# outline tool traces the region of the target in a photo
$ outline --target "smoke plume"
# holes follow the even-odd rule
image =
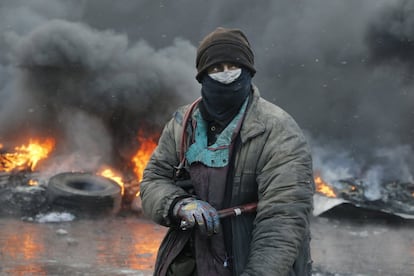
[[[253,78],[263,97],[279,105],[291,114],[305,131],[313,149],[315,170],[319,170],[326,178],[359,177],[373,183],[391,180],[413,181],[414,111],[413,74],[414,5],[411,1],[387,0],[314,1],[266,0],[252,5],[251,1],[183,1],[137,1],[127,0],[116,4],[110,0],[68,1],[36,0],[28,2],[7,0],[0,5],[0,24],[3,30],[0,40],[0,142],[9,141],[16,133],[29,132],[52,133],[63,138],[62,152],[78,153],[98,162],[127,157],[136,142],[135,137],[140,127],[158,132],[177,106],[190,102],[199,95],[199,86],[195,79],[195,50],[202,37],[218,26],[241,28],[246,33],[255,52],[257,75]]]

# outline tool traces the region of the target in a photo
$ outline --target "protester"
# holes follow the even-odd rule
[[[145,170],[140,192],[144,214],[157,223],[170,228],[158,251],[154,275],[241,275],[245,276],[282,275],[311,275],[310,236],[310,221],[314,188],[310,150],[302,132],[292,117],[280,108],[262,98],[257,87],[251,81],[255,74],[254,57],[249,41],[241,30],[220,27],[205,37],[198,47],[196,61],[197,74],[196,78],[201,84],[201,98],[192,104],[179,108],[164,128],[158,144]],[[234,216],[222,218],[218,210],[257,202],[256,212],[239,213],[242,209],[237,209]]]

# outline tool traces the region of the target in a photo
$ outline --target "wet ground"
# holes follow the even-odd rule
[[[165,228],[158,226],[135,214],[132,213],[98,219],[84,219],[65,222],[42,223],[25,221],[18,218],[0,218],[0,275],[151,275],[158,244],[165,232]],[[314,275],[385,275],[389,276],[396,275],[404,276],[414,275],[414,222],[400,219],[358,217],[340,214],[327,214],[323,217],[315,217],[312,222],[312,230],[313,234],[312,249],[315,271]]]
[[[17,219],[0,219],[0,275],[144,275],[151,275],[154,259],[159,242],[164,233],[165,229],[139,218],[132,216],[118,216],[94,220],[90,219],[75,220],[70,222],[46,223],[28,222]]]
[[[336,212],[329,213],[322,217],[313,218],[312,229],[313,238],[312,243],[312,251],[315,267],[325,272],[336,273],[331,275],[364,275],[405,276],[414,275],[414,220],[405,220],[401,218],[392,216],[369,212],[365,213],[355,213],[356,209],[347,207]]]

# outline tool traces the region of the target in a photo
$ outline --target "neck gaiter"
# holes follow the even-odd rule
[[[237,114],[238,111],[244,101],[251,91],[251,75],[248,70],[242,69],[242,72],[236,80],[228,84],[224,84],[218,81],[214,80],[206,74],[203,77],[201,81],[202,87],[201,92],[202,98],[202,102],[208,114],[215,120],[222,122],[227,121]]]

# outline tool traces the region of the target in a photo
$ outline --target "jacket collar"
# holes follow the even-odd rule
[[[261,118],[260,113],[261,113],[258,108],[258,103],[260,98],[260,94],[258,89],[254,84],[253,87],[252,99],[250,105],[249,105],[245,115],[244,122],[241,128],[240,133],[240,137],[243,144],[250,139],[259,135],[265,132],[265,126],[264,122],[260,121]]]

